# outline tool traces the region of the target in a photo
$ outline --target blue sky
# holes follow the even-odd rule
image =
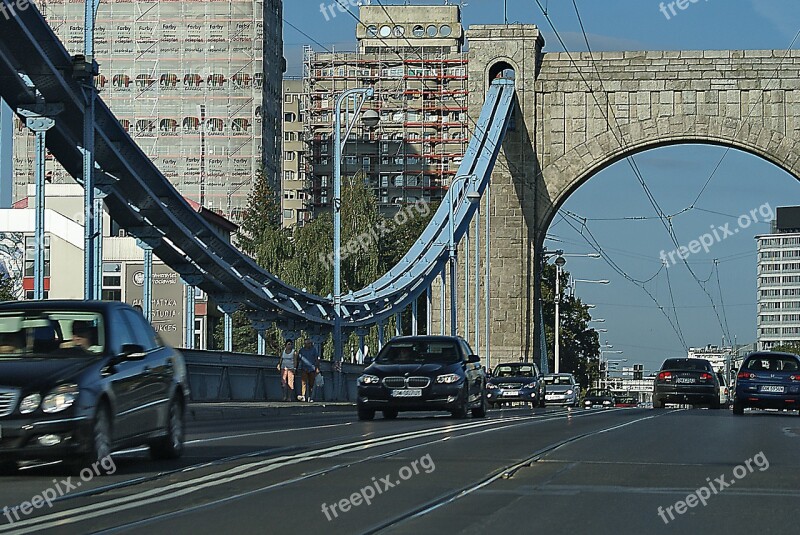
[[[699,0],[668,19],[660,10],[660,2],[652,0],[577,0],[593,50],[786,49],[800,29],[800,3],[796,0]],[[716,226],[737,227],[736,218],[764,205],[774,207],[800,203],[800,186],[795,179],[775,166],[750,154],[712,146],[684,145],[643,152],[635,157],[647,184],[666,214],[677,213],[690,205],[724,154],[723,162],[695,207],[672,220],[680,244],[687,244]],[[712,246],[708,253],[693,254],[688,261],[700,280],[711,277],[703,290],[681,263],[668,269],[682,336],[690,347],[721,343],[723,326],[742,344],[756,340],[756,275],[755,234],[768,232],[769,224],[759,222]],[[626,273],[637,279],[648,279],[659,270],[661,252],[675,249],[662,224],[657,220],[617,220],[632,217],[654,217],[654,211],[628,165],[623,161],[599,173],[574,193],[562,209],[588,219],[586,225],[606,252]],[[566,267],[579,279],[611,279],[611,285],[578,284],[578,295],[596,306],[592,315],[606,320],[600,337],[625,352],[619,357],[656,369],[665,357],[684,354],[682,343],[658,307],[643,290],[622,278],[603,260],[570,258]],[[343,13],[326,22],[315,0],[285,0],[285,19],[328,48],[353,49],[355,20]],[[570,51],[584,50],[583,38],[570,0],[541,0]],[[509,21],[539,24],[547,42],[545,51],[563,51],[534,0],[508,0]],[[469,0],[463,12],[464,24],[503,23],[501,0]],[[547,246],[573,252],[591,251],[582,236],[558,217],[548,233],[560,241],[549,241]],[[284,32],[289,75],[301,75],[301,45],[314,43],[287,25]],[[646,286],[675,322],[665,271]],[[706,293],[710,293],[719,313],[718,318]],[[444,2],[431,0],[412,4],[440,4]],[[713,260],[719,259],[718,282]]]

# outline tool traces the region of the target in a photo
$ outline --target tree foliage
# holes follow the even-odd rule
[[[333,216],[329,213],[322,213],[312,220],[290,230],[280,228],[280,208],[274,201],[263,172],[258,172],[237,237],[236,244],[262,267],[287,283],[314,294],[325,296],[331,295],[333,288]],[[419,237],[435,211],[427,204],[407,205],[399,208],[401,214],[386,217],[381,214],[377,200],[366,183],[364,174],[343,179],[341,205],[342,237],[342,294],[357,290],[370,284],[397,263]],[[257,335],[242,311],[234,314],[233,350],[241,352],[255,352],[257,345]],[[267,333],[267,352],[278,352],[282,347],[281,335],[276,328]],[[352,336],[346,340],[343,352],[346,360],[356,353],[358,337]],[[222,348],[224,335],[223,321],[219,321],[214,329],[213,344],[216,348]],[[377,348],[377,329],[373,328],[364,341],[374,355]],[[330,339],[323,348],[323,356],[328,357],[333,353]],[[394,318],[387,325],[387,336],[394,332]],[[424,298],[421,302],[420,315],[424,317]],[[407,311],[405,321],[409,320]]]
[[[791,353],[795,354],[800,355],[800,342],[789,342],[791,343],[786,343],[775,346],[770,350],[776,352],[782,352]]]
[[[574,374],[577,380],[585,387],[590,385],[598,373],[599,341],[598,332],[588,327],[588,323],[591,319],[588,306],[579,299],[565,294],[564,289],[568,283],[570,273],[562,269],[560,284],[561,290],[560,315],[560,371]],[[554,369],[555,289],[556,266],[547,264],[543,272],[542,288],[543,314],[548,351],[548,358],[550,369]]]

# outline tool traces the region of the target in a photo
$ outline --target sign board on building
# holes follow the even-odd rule
[[[152,318],[152,325],[156,331],[166,343],[174,347],[184,347],[184,311],[185,305],[184,292],[185,286],[177,273],[165,265],[155,264],[153,268],[152,298],[151,302]],[[132,305],[142,305],[144,274],[142,264],[126,264],[126,287],[125,301]]]

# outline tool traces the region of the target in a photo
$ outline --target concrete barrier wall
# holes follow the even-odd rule
[[[205,351],[180,349],[186,360],[191,391],[191,402],[246,401],[282,401],[282,392],[277,357],[263,356],[215,351]],[[334,372],[331,361],[321,361],[321,374],[324,378],[324,386],[315,388],[313,399],[317,401],[356,401],[357,391],[356,379],[363,373],[364,366],[343,363],[341,372]],[[295,394],[300,395],[300,375],[295,378]]]

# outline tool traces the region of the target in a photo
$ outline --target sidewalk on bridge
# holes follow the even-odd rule
[[[187,409],[187,421],[206,421],[236,419],[293,418],[306,415],[320,415],[328,413],[355,413],[355,403],[351,402],[248,402],[227,401],[229,402],[201,402],[189,403]]]

